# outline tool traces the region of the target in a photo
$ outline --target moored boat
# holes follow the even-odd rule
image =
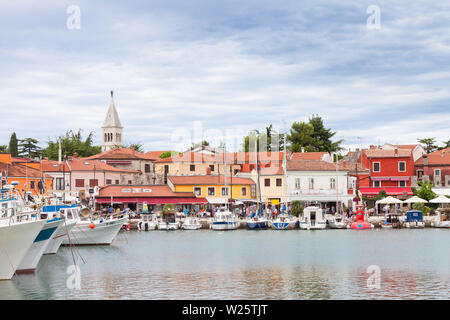
[[[143,231],[157,230],[156,229],[158,225],[158,222],[156,214],[149,212],[142,212],[141,214],[141,218],[138,222],[137,224],[138,230]]]
[[[359,208],[356,213],[352,218],[354,221],[349,225],[347,225],[347,228],[355,230],[362,230],[371,229],[375,228],[373,224],[366,221],[365,216],[365,212],[362,210],[362,206],[360,206],[360,210]]]
[[[197,230],[201,228],[202,227],[200,223],[198,218],[193,216],[189,216],[187,217],[186,217],[182,225],[182,229],[187,230]]]
[[[327,220],[327,224],[330,229],[343,229],[347,228],[348,222],[342,215],[331,215],[325,220]]]
[[[235,230],[237,229],[239,225],[239,221],[235,214],[228,210],[224,209],[220,210],[219,208],[219,211],[215,212],[214,215],[213,219],[211,223],[211,229],[213,230],[220,231],[231,230]]]
[[[385,215],[385,219],[380,222],[380,226],[383,228],[387,228],[389,229],[396,228],[400,228],[402,224],[401,223],[400,218],[400,214],[390,213],[389,213]]]
[[[438,209],[437,211],[436,209],[436,214],[431,222],[431,226],[435,228],[450,228],[450,213],[448,212],[442,212]]]
[[[406,217],[404,221],[403,222],[403,227],[408,228],[423,228],[425,227],[425,223],[423,219],[423,216],[422,211],[415,210],[411,210],[406,213]]]
[[[322,209],[316,206],[309,206],[304,209],[300,219],[299,220],[299,225],[300,229],[309,230],[322,230],[326,228],[326,220],[324,216],[323,211]]]
[[[43,212],[48,214],[48,218],[53,218],[60,217],[63,219],[63,223],[59,226],[45,249],[44,254],[56,254],[63,241],[66,237],[69,242],[68,237],[69,233],[73,228],[76,224],[79,218],[79,208],[75,205],[49,205],[43,207]]]
[[[291,230],[295,228],[297,221],[296,217],[291,216],[286,213],[281,213],[275,218],[277,219],[272,220],[270,224],[272,229],[277,230]]]

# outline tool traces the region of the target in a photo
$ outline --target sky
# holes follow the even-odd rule
[[[42,145],[67,131],[82,129],[84,134],[95,131],[95,144],[101,145],[101,129],[110,101],[110,91],[114,90],[115,104],[124,129],[124,144],[139,143],[146,150],[182,150],[193,142],[205,139],[215,145],[224,140],[228,149],[239,149],[242,137],[253,129],[262,130],[271,123],[278,132],[286,132],[294,121],[307,121],[314,114],[321,116],[326,126],[336,131],[335,139],[344,139],[343,146],[349,149],[384,143],[415,144],[419,138],[435,137],[439,145],[450,138],[450,2],[446,1],[329,1],[196,0],[120,1],[61,1],[0,1],[0,105],[1,111],[0,144],[8,144],[11,133],[15,131],[19,139],[29,137],[37,138]],[[372,20],[371,6],[379,7],[379,20]],[[71,10],[72,5],[79,9],[79,21]]]

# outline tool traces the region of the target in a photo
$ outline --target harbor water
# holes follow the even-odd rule
[[[43,256],[36,273],[14,276],[12,280],[0,281],[0,298],[5,299],[450,299],[450,231],[445,229],[397,230],[374,229],[370,230],[276,231],[272,230],[258,231],[239,230],[222,232],[208,230],[129,232],[121,231],[111,246],[97,246],[77,247],[73,251],[68,247],[61,247],[56,255]],[[72,282],[74,260],[80,271],[78,281]],[[379,282],[373,282],[374,276],[378,276]]]

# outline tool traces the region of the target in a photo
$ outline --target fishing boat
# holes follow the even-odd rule
[[[342,215],[338,214],[336,215],[331,215],[325,220],[327,220],[327,224],[330,229],[343,229],[347,228],[348,222]]]
[[[300,219],[299,220],[299,225],[300,229],[309,230],[322,230],[326,228],[326,220],[324,216],[323,210],[317,206],[309,206],[304,209]]]
[[[291,216],[284,212],[282,212],[275,219],[271,221],[271,228],[275,230],[291,230],[295,228],[297,221],[296,217]]]
[[[82,215],[75,226],[69,233],[70,243],[67,237],[63,241],[62,245],[68,245],[72,244],[77,245],[110,245],[117,235],[125,222],[128,221],[128,215],[124,213],[118,212],[110,214],[104,217],[96,217],[89,214],[89,209],[87,208],[81,209]]]
[[[385,215],[385,219],[380,222],[380,226],[383,228],[387,228],[390,229],[395,228],[399,228],[401,227],[400,214],[393,213],[389,213]]]
[[[213,219],[211,223],[211,229],[217,231],[234,230],[238,229],[239,223],[239,221],[236,215],[230,211],[225,208],[219,208],[219,210],[218,211],[214,213],[214,215]]]
[[[9,198],[7,189],[1,189],[0,208],[0,280],[8,280],[12,278],[21,262],[31,247],[34,241],[44,226],[46,222],[45,220],[38,220],[30,215],[17,212],[17,207],[14,198]]]
[[[450,212],[442,212],[438,210],[436,210],[436,214],[431,222],[431,226],[435,228],[450,228]]]
[[[68,237],[69,233],[73,228],[76,224],[79,218],[79,208],[75,205],[47,205],[42,208],[44,213],[48,214],[49,219],[61,217],[63,220],[63,222],[57,229],[44,252],[44,254],[56,254],[64,239],[71,240]]]
[[[16,272],[21,273],[27,273],[34,272],[36,269],[40,260],[44,253],[48,245],[55,234],[58,227],[62,225],[63,221],[64,220],[60,217],[47,220],[42,218],[39,220],[44,220],[45,223],[42,229],[36,237],[33,243],[22,260],[17,268]]]
[[[198,218],[197,217],[189,216],[190,217],[186,217],[182,225],[182,228],[185,230],[196,230],[201,229],[202,226],[201,225]]]
[[[152,212],[142,212],[141,214],[141,218],[138,222],[137,224],[138,230],[143,231],[156,230],[156,229],[158,225],[157,215]]]
[[[423,219],[423,216],[422,211],[415,210],[411,210],[406,213],[406,218],[403,222],[403,227],[408,228],[423,228],[425,227],[425,223]]]
[[[358,210],[357,211],[352,217],[353,222],[349,225],[347,225],[347,228],[355,230],[360,230],[373,229],[374,225],[373,224],[366,221],[366,216],[362,206],[361,205],[357,205]]]
[[[175,230],[179,229],[179,223],[176,218],[176,213],[174,212],[163,212],[162,220],[158,222],[158,229],[161,230]]]

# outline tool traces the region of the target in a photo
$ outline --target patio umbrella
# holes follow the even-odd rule
[[[378,204],[402,204],[403,202],[403,201],[398,199],[391,196],[389,196],[376,202]]]
[[[407,203],[427,203],[429,202],[417,196],[414,196],[402,202]]]
[[[432,203],[449,204],[450,202],[450,198],[447,198],[446,196],[442,195],[441,195],[429,201],[431,203]]]

